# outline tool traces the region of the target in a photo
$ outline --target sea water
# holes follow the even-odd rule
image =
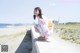
[[[0,24],[0,28],[6,28],[18,26],[22,26],[24,24]]]

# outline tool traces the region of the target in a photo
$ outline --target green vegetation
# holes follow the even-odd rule
[[[60,29],[57,31],[60,32],[60,37],[65,40],[68,40],[74,43],[80,44],[80,24],[71,24],[67,23],[69,24],[63,24],[55,25],[56,29]]]
[[[63,29],[80,29],[80,24],[60,24],[55,26],[58,28]]]

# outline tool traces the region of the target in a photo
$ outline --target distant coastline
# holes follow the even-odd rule
[[[33,25],[31,24],[12,24],[0,23],[0,28],[6,28],[18,26],[30,25]]]

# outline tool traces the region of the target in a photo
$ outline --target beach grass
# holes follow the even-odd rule
[[[55,25],[56,29],[59,29],[60,35],[59,33],[59,37],[65,40],[69,40],[70,42],[80,44],[80,24],[57,24],[59,25]]]
[[[63,29],[80,29],[80,24],[60,24],[58,25],[54,25],[58,28]]]

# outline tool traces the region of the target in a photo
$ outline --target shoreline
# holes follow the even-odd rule
[[[18,26],[6,28],[0,28],[0,36],[3,35],[15,34],[20,32],[24,32],[28,29],[30,29],[30,26],[26,25],[28,26]]]

